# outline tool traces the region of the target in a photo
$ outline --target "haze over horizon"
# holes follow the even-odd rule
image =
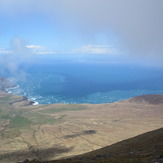
[[[116,0],[90,0],[88,1],[84,0],[80,1],[72,0],[45,0],[0,0],[0,19],[1,23],[0,32],[1,37],[0,42],[0,54],[1,58],[0,63],[4,66],[7,62],[14,62],[18,64],[24,62],[31,60],[36,55],[53,55],[58,56],[65,60],[81,62],[88,62],[129,63],[133,63],[151,66],[162,66],[163,56],[163,1],[161,0],[153,1],[155,0],[122,0],[124,1]]]

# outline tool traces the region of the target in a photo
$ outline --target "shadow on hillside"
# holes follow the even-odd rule
[[[84,131],[76,134],[70,135],[68,135],[64,136],[65,139],[74,138],[86,135],[92,135],[97,133],[96,130],[86,130]]]
[[[51,157],[55,157],[63,153],[66,153],[72,150],[73,148],[74,147],[68,148],[67,148],[60,146],[54,146],[54,147],[46,149],[39,149],[32,147],[30,147],[28,151],[17,151],[9,153],[4,154],[0,154],[0,162],[2,161],[7,163],[8,162],[10,161],[15,162],[20,162],[18,161],[23,162],[26,158],[27,160],[27,158],[31,160],[35,159],[42,160],[47,160]]]

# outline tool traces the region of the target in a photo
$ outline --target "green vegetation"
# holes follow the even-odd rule
[[[32,124],[32,121],[31,121],[25,117],[17,115],[13,116],[15,117],[12,117],[10,124],[10,126],[8,127],[13,128],[24,128]]]
[[[7,96],[1,97],[0,98],[0,103],[7,103],[15,101],[21,99],[19,98],[23,98],[22,97],[10,95],[10,94],[5,95]]]
[[[68,106],[57,108],[50,108],[39,111],[39,112],[43,113],[47,113],[51,114],[64,112],[67,111],[79,111],[87,108],[85,107],[80,105],[76,106],[78,105],[66,105]]]
[[[25,117],[28,117],[32,123],[37,124],[53,124],[58,122],[64,117],[66,116],[64,115],[60,115],[59,117],[55,118],[54,116],[48,115],[45,114],[45,115],[41,113],[37,112],[29,112],[25,114]]]
[[[81,105],[73,105],[75,104],[65,105],[53,108],[45,108],[48,106],[41,106],[44,107],[42,110],[37,110],[35,107],[33,111],[33,109],[27,108],[15,107],[11,105],[12,102],[21,100],[22,97],[16,96],[14,96],[10,94],[5,94],[3,97],[3,93],[2,96],[0,98],[0,120],[10,120],[10,123],[8,127],[10,129],[14,129],[26,128],[30,126],[32,124],[52,124],[60,122],[66,115],[58,115],[58,113],[60,113],[68,111],[79,111],[85,109],[86,109],[86,107]],[[53,114],[57,114],[56,116]]]
[[[56,118],[53,117],[53,118],[48,119],[44,120],[44,124],[52,124],[60,122],[65,116],[66,115],[61,115],[60,117]]]
[[[10,119],[10,116],[8,115],[0,115],[0,119]]]
[[[2,134],[2,136],[8,138],[12,138],[12,139],[17,137],[21,135],[21,132],[19,130],[11,129],[7,129],[9,130],[5,130]]]
[[[11,98],[10,97],[12,96],[8,96],[6,97],[2,97],[0,98],[0,102],[3,103],[10,102]]]
[[[80,110],[84,108],[82,107],[76,107],[74,106],[64,107],[53,109],[46,108],[46,106],[42,106],[45,107],[42,111],[35,111],[36,108],[31,109],[33,108],[16,107],[11,105],[12,102],[21,100],[22,99],[18,96],[14,96],[9,94],[5,94],[3,97],[3,94],[0,98],[0,119],[1,123],[5,123],[5,120],[10,120],[10,122],[5,131],[3,134],[5,134],[5,136],[10,137],[6,135],[13,135],[14,138],[15,136],[16,138],[17,134],[12,132],[12,130],[18,131],[24,129],[30,129],[30,125],[35,124],[52,124],[60,122],[65,116],[66,115],[58,115],[55,117],[54,115],[50,115],[50,114],[64,112],[62,111],[67,111]]]

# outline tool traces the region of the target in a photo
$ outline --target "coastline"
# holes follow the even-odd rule
[[[14,89],[19,88],[19,85],[17,85],[11,81],[5,78],[0,78],[0,91],[1,91],[5,92],[9,94],[15,95],[17,94],[13,94],[11,90]],[[26,101],[30,104],[28,105],[38,105],[39,103],[38,102],[33,100],[34,99],[30,99],[25,96],[21,96],[23,97],[23,100],[21,101]]]
[[[56,102],[52,103],[47,101],[47,103],[39,103],[36,99],[35,97],[30,97],[30,98],[24,95],[20,95],[22,94],[12,92],[12,90],[20,88],[19,87],[19,85],[17,85],[12,81],[6,78],[0,78],[0,91],[5,91],[7,93],[24,97],[28,101],[29,101],[31,105],[39,105],[56,104],[74,104],[102,104],[113,103],[115,102],[127,100],[138,96],[149,95],[157,94],[162,95],[163,95],[163,90],[153,90],[155,91],[147,90],[130,90],[128,91],[131,95],[132,94],[134,95],[130,97],[125,97],[121,98],[117,97],[114,100],[110,101],[111,98],[112,100],[112,92],[114,97],[115,95],[113,94],[117,94],[117,96],[119,96],[118,93],[119,91],[121,97],[123,95],[121,94],[126,94],[126,92],[122,90],[116,90],[109,92],[108,99],[109,97],[108,101],[105,100],[106,102],[93,103],[88,101],[79,103],[77,102]],[[98,96],[100,96],[98,95],[103,93],[101,92],[97,92]],[[106,95],[105,93],[105,97],[107,97]],[[135,93],[134,91],[135,91],[137,92]],[[19,91],[14,91],[17,92]],[[82,96],[81,98],[83,98]],[[55,96],[54,97],[55,99]]]
[[[54,160],[81,154],[95,150],[112,144],[162,127],[163,123],[163,95],[147,95],[139,96],[129,99],[112,103],[94,104],[57,104],[41,105],[35,106],[28,103],[26,97],[0,92],[0,105],[1,115],[0,130],[2,134],[0,146],[0,162],[5,163],[11,162],[16,163],[21,160],[29,159]]]

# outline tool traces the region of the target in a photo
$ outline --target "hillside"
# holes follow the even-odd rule
[[[106,104],[64,104],[42,105],[31,105],[30,101],[23,97],[5,93],[6,92],[0,92],[0,163],[15,163],[26,159],[33,160],[35,159],[43,161],[47,161],[65,158],[90,152],[116,143],[130,138],[162,127],[163,125],[163,105],[162,101],[163,97],[162,95],[154,95],[146,96],[147,99],[154,98],[157,103],[149,103],[148,100],[144,100],[145,95],[138,98],[143,100],[137,100],[138,97],[132,99]]]
[[[92,152],[71,158],[67,159],[52,161],[46,162],[49,163],[75,163],[82,162],[88,163],[86,162],[92,163],[90,162],[97,163],[145,163],[143,162],[150,163],[159,163],[163,162],[163,128],[143,134],[117,143]],[[30,161],[30,163],[41,163],[40,161],[32,160],[34,161]]]

